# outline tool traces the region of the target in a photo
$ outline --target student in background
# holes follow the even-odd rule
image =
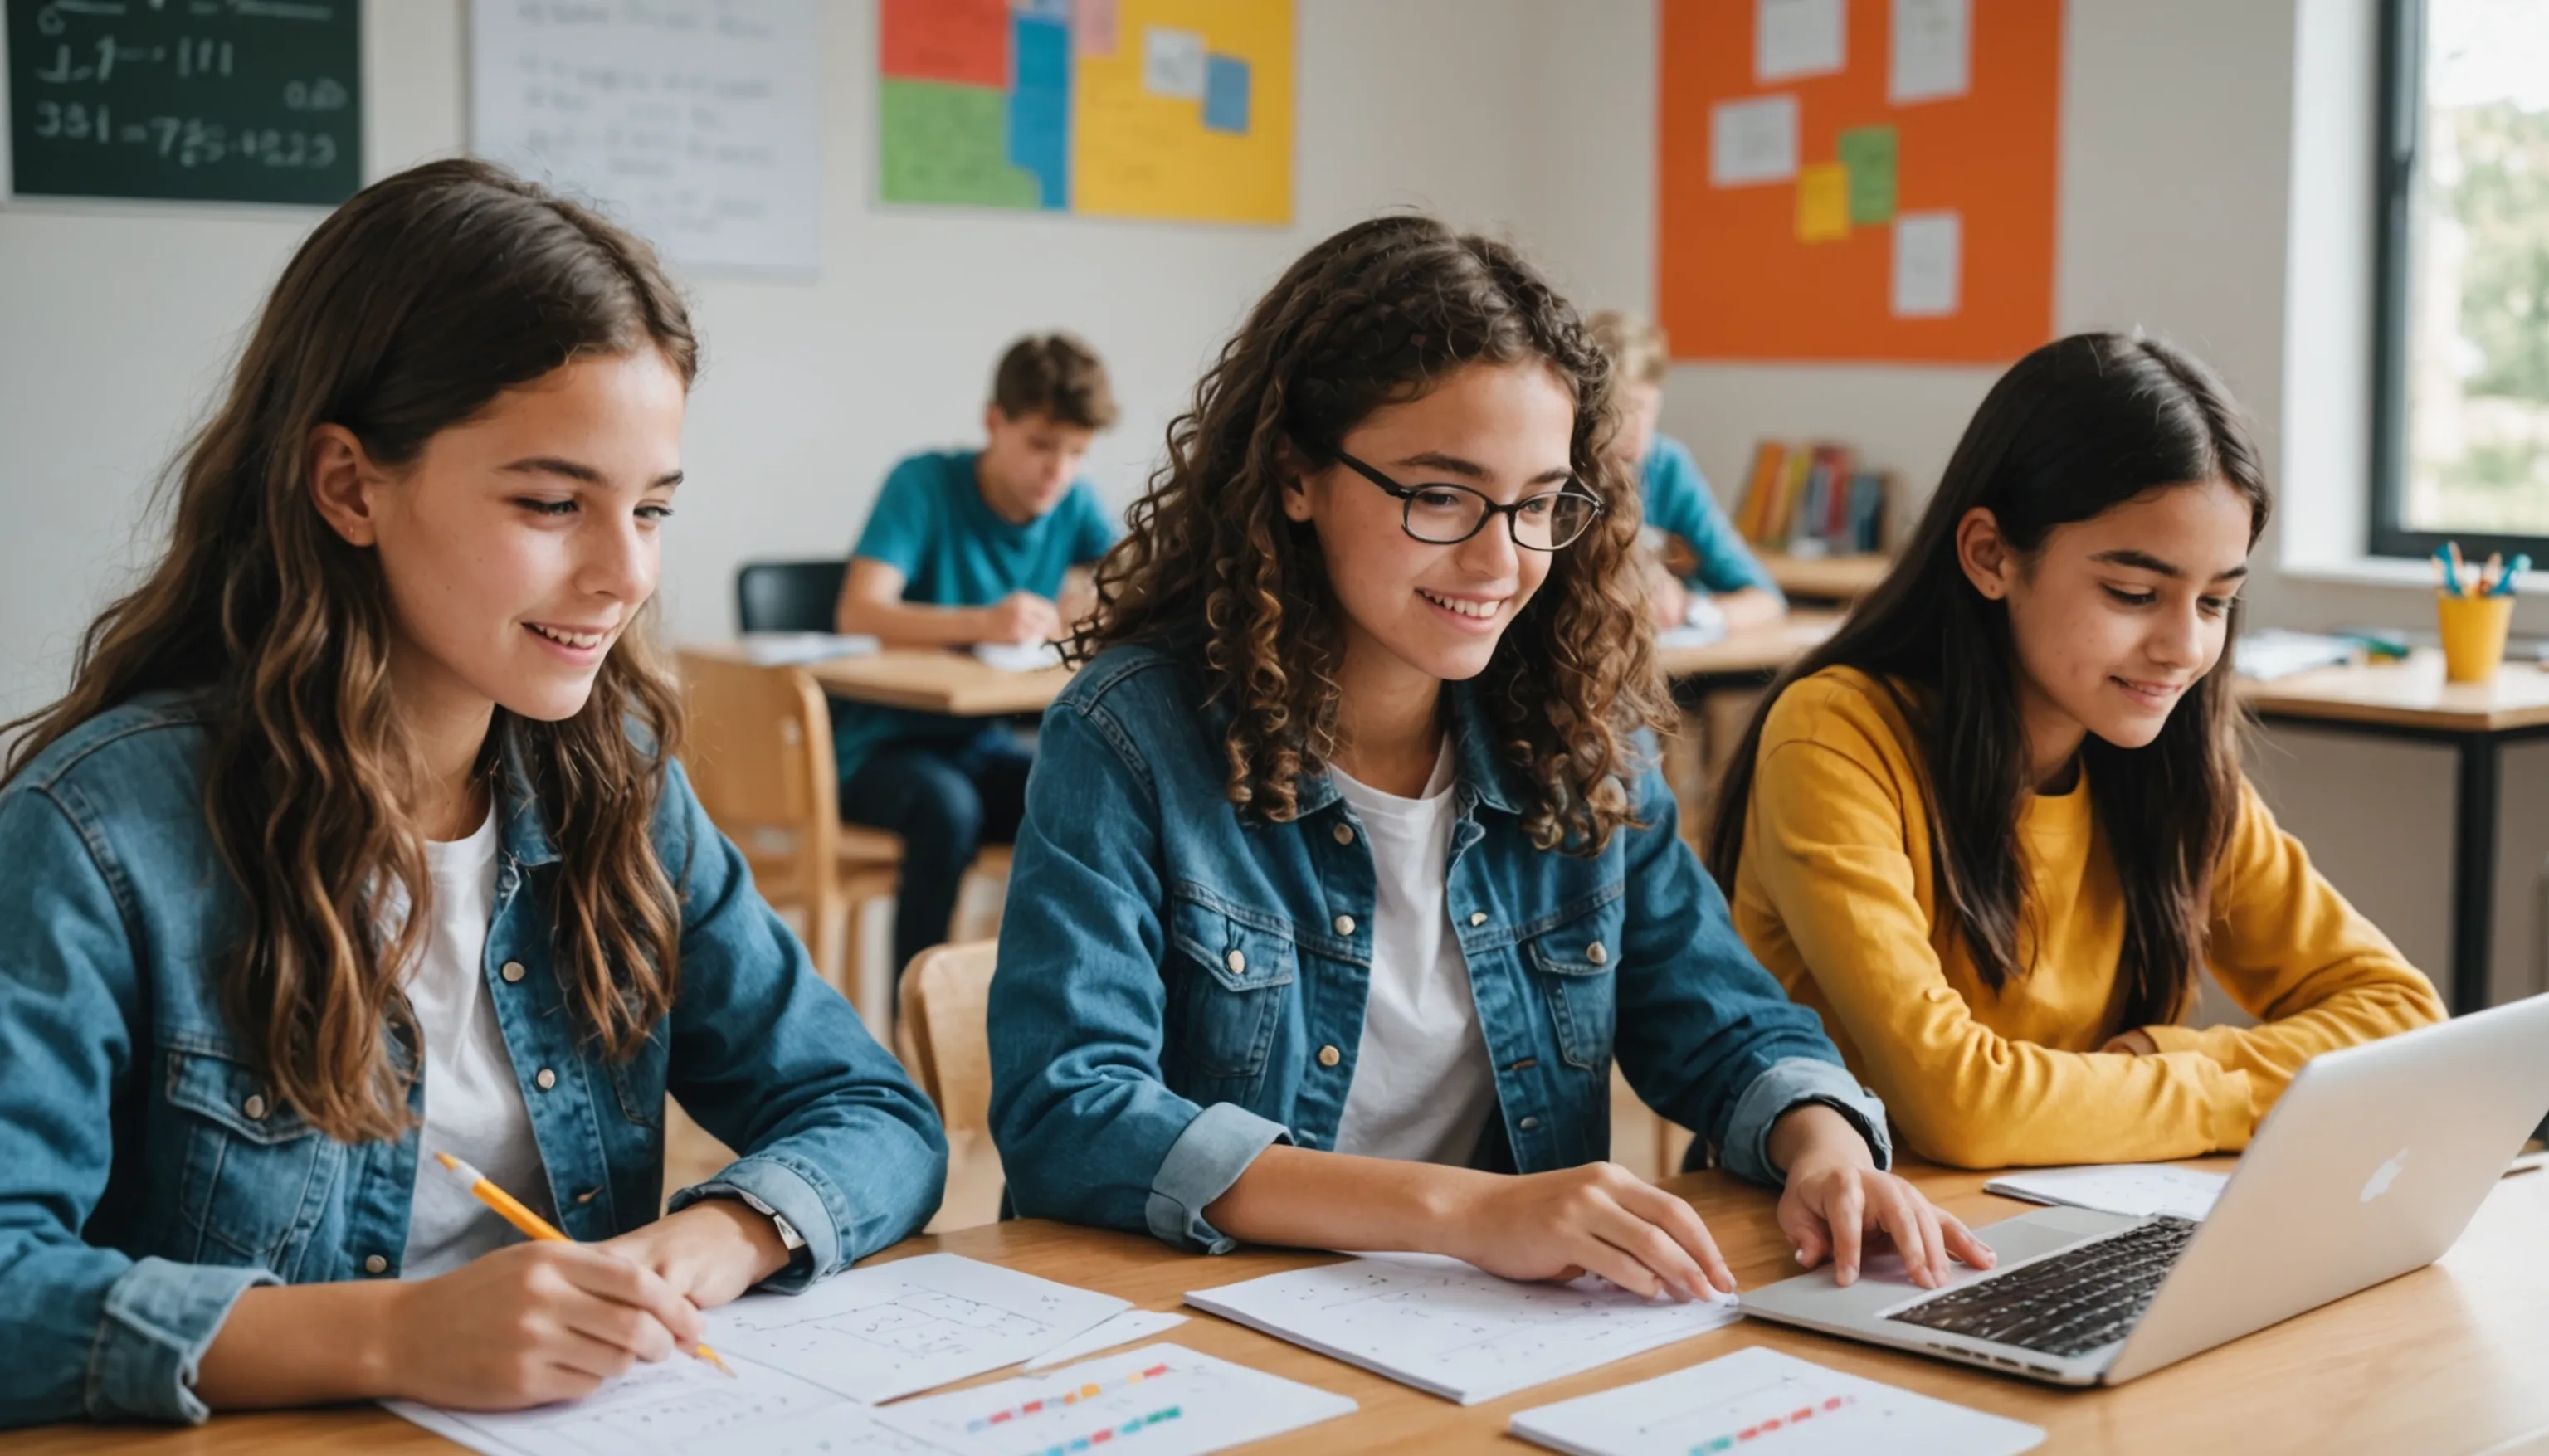
[[[1089,606],[1085,569],[1111,546],[1116,529],[1081,466],[1095,433],[1112,425],[1117,413],[1103,363],[1077,338],[1058,333],[1020,338],[1000,359],[985,413],[986,445],[980,450],[925,452],[905,458],[889,474],[849,562],[836,614],[839,632],[876,636],[890,646],[935,647],[1047,642],[1063,637]],[[955,718],[833,699],[831,706],[843,817],[899,835],[904,845],[895,930],[896,967],[946,939],[963,876],[982,843],[1007,843],[1015,833],[1033,756],[1002,721]]]
[[[701,1311],[757,1287],[796,1291],[915,1229],[938,1205],[946,1152],[934,1113],[753,891],[741,855],[712,828],[679,769],[680,697],[645,642],[696,349],[681,300],[641,240],[484,162],[453,159],[378,181],[318,226],[275,285],[223,402],[173,473],[173,539],[148,578],[90,627],[66,697],[25,719],[0,780],[0,1425],[78,1418],[201,1420],[209,1410],[399,1398],[488,1410],[555,1402],[700,1338]],[[660,1213],[666,1093],[743,1156]],[[443,1150],[472,1162],[581,1242],[522,1242],[432,1161]]]
[[[2210,370],[2165,343],[2085,333],[2037,349],[1996,384],[1965,432],[1901,563],[1834,637],[1792,669],[1755,717],[1725,781],[1708,853],[1746,940],[1796,999],[1815,1010],[1917,1151],[1961,1166],[2167,1159],[2239,1148],[2309,1056],[2438,1020],[2444,1011],[2430,984],[2314,870],[2242,775],[2230,652],[2250,553],[2271,500],[2246,423]],[[2205,966],[2260,1027],[2183,1027]]]
[[[1720,897],[1682,842],[1645,731],[1657,720],[1627,473],[1597,455],[1610,370],[1568,305],[1508,247],[1396,215],[1347,228],[1296,261],[1226,346],[1171,434],[1171,458],[1098,575],[1099,606],[1078,645],[1093,656],[1046,716],[991,991],[991,1122],[1017,1213],[1151,1232],[1180,1248],[1221,1252],[1237,1242],[1442,1251],[1515,1279],[1597,1273],[1638,1292],[1696,1296],[1734,1281],[1691,1207],[1606,1162],[1613,1056],[1647,1102],[1691,1128],[1742,1177],[1784,1188],[1779,1219],[1804,1259],[1853,1278],[1866,1229],[1889,1233],[1924,1286],[1987,1251],[1886,1166],[1882,1112],[1732,935]]]
[[[1610,447],[1642,485],[1645,524],[1684,543],[1696,561],[1688,578],[1677,577],[1659,561],[1650,563],[1648,574],[1652,619],[1658,628],[1705,624],[1731,630],[1774,620],[1786,612],[1786,598],[1720,505],[1684,444],[1656,431],[1663,388],[1671,365],[1666,336],[1659,326],[1635,314],[1607,310],[1592,315],[1586,324],[1614,363],[1619,423]]]

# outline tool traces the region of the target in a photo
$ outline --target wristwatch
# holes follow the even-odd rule
[[[720,1196],[730,1196],[740,1201],[753,1211],[770,1219],[786,1250],[793,1253],[807,1246],[804,1238],[786,1217],[764,1201],[751,1193],[740,1189],[719,1190]]]

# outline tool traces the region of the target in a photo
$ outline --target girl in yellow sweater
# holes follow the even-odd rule
[[[1816,1010],[1850,1066],[1881,1096],[1910,1147],[1958,1166],[2161,1159],[2237,1149],[2309,1056],[2441,1019],[2434,988],[2315,871],[2242,776],[2229,652],[2247,559],[2272,503],[2246,423],[2216,376],[2192,357],[2149,339],[2100,333],[2066,337],[2030,354],[1996,384],[1965,432],[1901,563],[1835,636],[1782,678],[1733,760],[1707,848],[1742,936],[1796,1000]],[[2180,1027],[2204,965],[2259,1027]]]

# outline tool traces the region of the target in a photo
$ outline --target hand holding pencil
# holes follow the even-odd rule
[[[478,1199],[531,1240],[551,1242],[573,1242],[566,1234],[487,1178],[472,1165],[445,1152],[435,1152],[435,1160]],[[734,1373],[712,1349],[700,1340],[687,1351],[731,1378]]]

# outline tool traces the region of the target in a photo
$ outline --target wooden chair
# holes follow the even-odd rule
[[[990,1078],[987,1024],[988,993],[994,967],[996,942],[984,941],[935,947],[916,956],[901,977],[897,1046],[906,1066],[935,1106],[950,1136],[987,1131]]]
[[[760,665],[686,651],[678,658],[689,710],[687,768],[709,818],[743,849],[763,895],[774,904],[803,910],[817,969],[856,1004],[873,1029],[883,1031],[890,1008],[864,995],[863,978],[852,973],[851,948],[863,946],[869,907],[897,890],[901,847],[897,837],[840,822],[828,712],[819,689],[802,669]]]

